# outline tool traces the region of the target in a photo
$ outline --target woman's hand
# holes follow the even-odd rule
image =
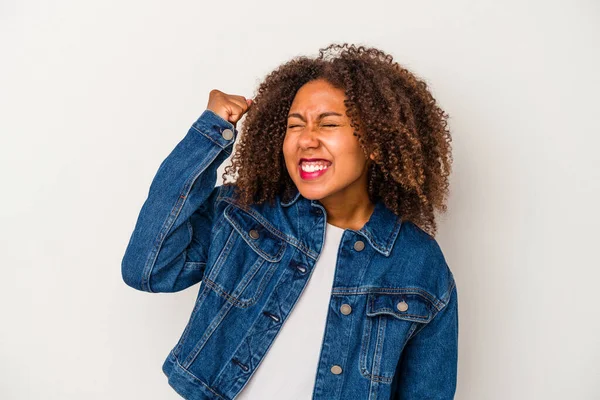
[[[216,89],[210,91],[207,108],[226,120],[230,122],[235,126],[236,124],[246,112],[252,103],[252,100],[239,95],[230,95]]]

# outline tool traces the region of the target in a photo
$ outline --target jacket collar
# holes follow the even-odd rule
[[[372,247],[377,251],[387,257],[391,254],[392,249],[401,227],[402,219],[385,206],[382,200],[378,200],[375,205],[375,208],[368,222],[359,230],[355,232],[363,236]],[[288,207],[292,205],[301,198],[301,201],[309,201],[300,195],[299,191],[296,188],[296,192],[289,201],[280,200],[280,204],[284,207]],[[315,206],[320,203],[316,200],[310,200],[311,206]]]

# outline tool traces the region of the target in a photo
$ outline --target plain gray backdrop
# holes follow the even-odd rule
[[[53,1],[5,0],[0,3],[0,158],[1,184],[0,397],[4,399],[179,399],[160,370],[163,361],[182,333],[194,303],[198,285],[176,294],[140,293],[122,283],[120,262],[156,169],[205,108],[211,88],[251,97],[259,82],[275,67],[297,55],[312,55],[332,42],[348,42],[379,47],[429,83],[434,96],[450,115],[454,160],[448,213],[440,218],[437,239],[456,278],[459,291],[460,345],[457,399],[599,399],[598,364],[600,349],[598,232],[600,183],[598,104],[600,60],[600,7],[596,1],[313,1],[293,2],[271,1]]]

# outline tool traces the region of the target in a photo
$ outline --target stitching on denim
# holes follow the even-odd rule
[[[384,255],[389,257],[390,251],[387,249],[383,248],[377,244],[377,243],[370,233],[366,231],[355,231],[358,233],[363,235],[373,247]]]
[[[452,279],[449,285],[449,288],[444,296],[445,297],[447,297],[447,299],[445,303],[443,303],[443,305],[432,317],[432,319],[436,317],[439,312],[446,308],[450,301],[450,298],[455,287],[455,281]]]
[[[418,322],[413,322],[412,326],[411,327],[408,332],[407,338],[404,343],[402,348],[402,352],[407,342],[414,336],[417,325],[418,327],[420,323]],[[420,324],[423,326],[426,326],[422,324]]]
[[[240,305],[241,303],[243,307],[247,307],[251,305],[256,303],[259,298],[261,297],[264,290],[267,285],[270,281],[275,271],[277,266],[275,263],[271,263],[268,267],[267,271],[264,274],[261,279],[258,287],[255,292],[254,296],[247,300],[240,300]],[[256,274],[260,268],[257,268]]]
[[[259,287],[255,296],[248,300],[241,300],[231,294],[211,278],[218,276],[226,262],[226,259],[230,252],[236,237],[237,237],[237,231],[232,228],[227,240],[221,251],[217,260],[203,278],[203,281],[215,291],[219,295],[224,298],[237,307],[242,308],[248,307],[256,303],[268,282],[275,271],[277,264],[273,263],[263,277],[263,281]],[[265,260],[261,256],[260,260]],[[258,267],[256,272],[258,272]]]
[[[390,253],[396,240],[402,225],[402,219],[399,217],[397,217],[395,223],[395,227],[394,231],[391,232],[386,243],[386,247],[390,249]]]
[[[383,318],[378,318],[377,325],[377,339],[375,345],[375,351],[373,356],[372,367],[372,371],[377,371],[381,374],[381,359],[383,355],[383,344],[385,340],[385,331],[387,323],[387,320]]]
[[[177,218],[186,200],[193,183],[207,168],[217,157],[220,152],[215,152],[214,157],[208,157],[202,160],[205,161],[200,164],[188,178],[185,182],[182,190],[169,214],[165,220],[146,262],[145,268],[142,274],[142,287],[146,286],[148,292],[153,292],[151,287],[150,280],[157,258],[163,243]]]
[[[237,222],[231,213],[232,206],[227,206],[224,211],[225,218],[235,227],[237,231],[245,242],[257,253],[262,257],[268,261],[273,262],[277,262],[281,260],[285,251],[286,247],[286,241],[281,241],[279,251],[273,256],[272,256],[261,249],[259,245],[255,245],[254,243],[249,241],[246,236],[245,232],[241,225]],[[281,239],[280,237],[277,238]]]
[[[206,265],[206,263],[204,262],[186,262],[183,267],[184,269],[191,270],[202,270]]]
[[[373,381],[381,383],[391,383],[393,379],[394,378],[390,378],[372,374],[366,371],[367,370],[363,371],[361,369],[361,374],[365,377],[372,380]]]
[[[245,308],[250,306],[256,303],[256,302],[259,297],[258,294],[255,298],[245,301],[243,301],[232,295],[215,282],[209,279],[204,279],[205,284],[210,287],[219,295],[227,300],[231,304],[237,307],[241,308]],[[262,295],[262,288],[261,293]]]
[[[197,127],[193,125],[192,124],[192,128],[199,133],[212,142],[220,148],[229,156],[232,153],[227,149],[228,145],[229,147],[233,142],[234,141],[223,144],[222,144],[217,141],[216,141],[208,135],[203,132]]]
[[[177,356],[180,352],[184,342],[186,341],[192,322],[194,319],[205,299],[207,294],[210,289],[206,285],[202,285],[200,292],[196,300],[188,322],[173,351],[174,355]]]
[[[423,329],[424,329],[427,324],[419,324],[415,329],[413,334],[411,338],[415,336]]]
[[[384,246],[379,245],[373,236],[367,231],[362,229],[355,232],[363,235],[369,242],[373,247],[387,257],[391,254],[392,249],[398,234],[401,227],[401,223],[399,222],[399,218],[396,218],[394,229],[387,238]]]
[[[313,251],[294,238],[282,232],[276,228],[272,226],[272,224],[261,215],[251,208],[239,205],[236,201],[228,198],[224,198],[223,200],[231,204],[253,216],[257,220],[264,226],[272,233],[288,243],[293,246],[298,248],[302,251],[308,256],[316,260],[318,254]]]
[[[372,317],[382,315],[388,315],[392,314],[392,316],[402,320],[412,320],[411,317],[421,322],[427,322],[431,319],[431,315],[425,316],[414,314],[400,314],[392,309],[386,307],[378,309],[378,311],[373,313],[368,315]],[[380,311],[384,311],[383,313],[379,312]],[[390,312],[384,312],[388,310]],[[409,318],[403,318],[408,316]]]
[[[372,374],[365,370],[361,370],[361,374],[365,377],[375,382],[384,383],[391,383],[393,379],[394,378],[390,378]]]
[[[434,296],[425,290],[414,287],[390,287],[382,288],[364,287],[366,288],[358,287],[351,288],[339,287],[332,288],[332,295],[350,295],[379,294],[415,294],[420,295],[432,304],[438,311],[443,307],[443,303]]]
[[[363,372],[367,373],[366,363],[366,359],[370,345],[370,336],[372,321],[372,319],[366,318],[364,322],[363,332],[361,340],[361,349],[359,361],[360,367],[360,371],[363,376],[368,377]]]
[[[228,313],[232,306],[228,303],[225,303],[221,308],[210,324],[205,331],[192,350],[188,355],[184,364],[188,367],[194,362],[198,355],[201,350],[218,327],[224,319]]]
[[[268,230],[273,234],[286,242],[300,250],[309,257],[315,260],[318,258],[318,254],[309,248],[305,246],[295,238],[286,234],[282,232],[276,228],[267,220],[258,213],[249,207],[245,207],[241,205],[233,199],[228,197],[219,197],[218,200],[220,201],[224,201],[246,212],[254,217]]]
[[[370,343],[370,336],[372,333],[374,323],[373,319],[377,319],[377,339],[375,347],[371,369],[375,371],[375,358],[379,353],[379,357],[383,357],[383,347],[378,348],[378,343],[380,342],[381,330],[381,323],[384,317],[380,315],[379,316],[366,318],[361,341],[361,351],[359,361],[360,371],[363,376],[375,382],[386,383],[391,383],[394,378],[370,373],[366,366],[366,360]],[[422,328],[427,325],[424,322],[407,320],[412,322],[402,346],[400,353],[401,355],[406,344],[416,333],[414,332],[418,326]],[[370,296],[367,302],[367,307],[373,308],[374,296]],[[385,331],[383,335],[385,339]],[[381,364],[381,358],[379,362]]]
[[[239,289],[240,293],[235,297],[239,297],[244,294],[245,290],[246,290],[254,278],[262,268],[266,261],[262,258],[259,257],[253,262],[249,272],[248,272],[243,276],[241,281],[237,285],[237,286],[234,290],[236,293],[241,284],[244,286]],[[264,272],[263,278],[270,273],[268,269]],[[257,294],[261,292],[257,290]]]
[[[443,307],[447,306],[450,300],[450,298],[454,289],[456,285],[456,283],[453,276],[448,285],[448,287],[446,291],[442,297]]]
[[[211,287],[213,287],[221,292],[227,300],[237,307],[244,308],[248,307],[256,303],[263,293],[265,287],[270,280],[276,269],[277,265],[276,263],[272,263],[264,268],[268,268],[260,279],[259,285],[254,295],[247,300],[240,299],[240,297],[244,295],[244,291],[261,269],[265,263],[265,259],[259,258],[253,265],[254,271],[252,275],[245,275],[247,276],[244,287],[241,289],[241,293],[235,296],[227,292],[224,288],[213,281],[209,280]]]
[[[360,373],[365,377],[373,381],[383,383],[390,383],[394,377],[390,378],[373,374],[368,371],[366,361],[370,345],[370,339],[373,328],[374,320],[369,317],[364,320],[365,325],[363,331],[363,337],[361,342],[360,369]],[[380,324],[380,318],[376,318],[377,320],[377,329],[379,330]],[[375,344],[376,347],[374,351],[377,355],[377,340]],[[371,365],[371,369],[373,369],[375,365]],[[379,331],[378,332],[378,341],[379,339]],[[368,301],[372,301],[372,299],[368,299]],[[366,346],[365,343],[365,337],[366,339]]]
[[[229,233],[228,237],[217,258],[217,259],[205,274],[205,278],[209,278],[213,276],[217,276],[220,272],[225,262],[225,260],[228,256],[233,246],[234,240],[234,231],[232,228],[232,232]]]
[[[432,314],[430,311],[425,317],[424,315],[399,312],[394,309],[387,307],[380,307],[375,311],[374,303],[376,294],[369,294],[369,299],[367,313],[368,316],[377,316],[383,314],[387,315],[391,314],[395,317],[402,320],[411,320],[415,319],[419,322],[429,322],[432,318]],[[416,295],[419,296],[416,301],[420,301],[421,295]],[[424,305],[427,307],[427,304]]]
[[[226,398],[221,395],[197,377],[190,371],[182,365],[179,362],[178,358],[174,356],[175,361],[180,368],[182,370],[192,378],[197,381],[206,388],[212,393],[220,399],[224,400],[228,400]]]
[[[193,228],[190,220],[189,218],[186,222],[186,225],[188,229],[188,233],[189,233],[191,239],[193,240]]]

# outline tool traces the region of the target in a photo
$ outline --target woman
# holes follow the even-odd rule
[[[180,338],[162,366],[171,386],[186,399],[452,399],[456,388],[458,333],[457,289],[454,278],[433,235],[437,232],[434,211],[445,212],[452,152],[446,114],[439,108],[424,83],[380,50],[344,44],[322,48],[317,58],[298,57],[269,73],[253,100],[212,90],[206,109],[159,168],[139,216],[122,263],[123,280],[134,288],[150,292],[175,292],[202,281],[191,317]],[[238,135],[236,123],[246,115],[232,164],[225,169],[223,185],[215,187],[217,169],[229,155]]]

